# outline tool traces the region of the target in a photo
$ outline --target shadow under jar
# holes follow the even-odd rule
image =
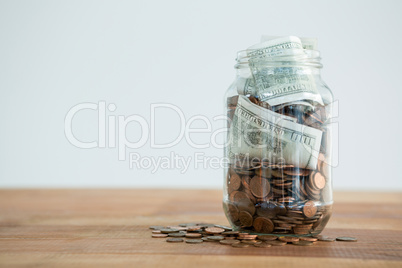
[[[234,229],[251,233],[275,234],[301,236],[320,234],[330,218],[332,211],[331,144],[331,118],[333,98],[331,91],[321,78],[320,73],[321,65],[319,52],[304,49],[302,55],[280,56],[262,58],[250,56],[250,50],[239,52],[235,68],[237,72],[236,79],[225,94],[226,111],[229,118],[225,156],[230,162],[224,173],[224,192],[223,205],[226,216]]]

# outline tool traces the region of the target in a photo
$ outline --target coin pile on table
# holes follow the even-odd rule
[[[218,243],[222,245],[226,245],[238,248],[246,248],[252,246],[262,248],[267,248],[273,246],[284,246],[288,244],[299,246],[314,246],[318,241],[327,242],[339,241],[350,242],[356,242],[358,239],[351,237],[342,237],[332,238],[320,235],[314,236],[302,236],[298,237],[292,236],[270,235],[259,235],[251,233],[235,231],[231,228],[226,226],[204,223],[186,223],[175,226],[152,226],[148,227],[152,230],[152,238],[164,238],[169,243],[179,243],[198,244],[206,242]]]

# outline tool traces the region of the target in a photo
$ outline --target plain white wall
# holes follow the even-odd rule
[[[117,148],[79,149],[69,143],[64,134],[64,119],[70,108],[82,102],[116,104],[117,110],[106,114],[114,116],[138,115],[149,121],[151,103],[170,103],[180,107],[187,119],[198,114],[211,118],[222,113],[224,92],[233,80],[235,73],[233,68],[236,52],[258,42],[262,34],[317,37],[322,54],[324,67],[322,75],[339,102],[339,163],[334,172],[334,189],[361,190],[402,190],[402,177],[398,170],[402,162],[402,146],[400,130],[402,38],[400,32],[402,24],[402,1],[171,1],[0,1],[0,187],[222,187],[222,169],[191,168],[182,175],[179,169],[161,170],[152,175],[151,170],[129,169],[129,161],[118,161]],[[222,150],[214,148],[195,150],[183,139],[178,145],[168,149],[152,149],[149,142],[141,148],[127,150],[145,156],[169,156],[171,150],[179,155],[188,157],[199,151],[207,156],[222,156]],[[170,108],[157,112],[156,127],[157,142],[167,142],[177,136],[179,124],[177,116]],[[88,142],[97,138],[97,113],[87,110],[78,113],[73,122],[74,135]],[[129,124],[127,134],[133,142],[138,139],[139,124]],[[195,134],[199,142],[209,140],[209,135]],[[213,124],[214,129],[221,125]]]

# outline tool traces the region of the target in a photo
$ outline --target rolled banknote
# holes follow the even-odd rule
[[[308,57],[303,47],[302,41],[298,37],[288,36],[269,40],[250,47],[247,50],[248,62],[250,70],[250,77],[242,77],[237,80],[236,84],[237,90],[240,95],[252,95],[267,103],[272,106],[274,106],[289,102],[305,100],[316,102],[322,105],[323,101],[316,87],[316,82],[310,68],[297,62]],[[314,46],[314,39],[309,38],[305,40]],[[289,62],[294,62],[293,66],[289,68]],[[286,64],[285,66],[282,61]]]
[[[232,123],[229,132],[228,156],[233,159],[243,156],[260,159],[267,159],[271,162],[283,162],[300,168],[315,169],[317,165],[317,161],[322,137],[322,131],[300,124],[296,123],[295,118],[279,114],[254,104],[245,96],[239,96]]]

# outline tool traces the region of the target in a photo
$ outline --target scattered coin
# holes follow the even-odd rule
[[[353,237],[337,237],[336,239],[337,241],[350,242],[357,242],[357,239]]]
[[[186,239],[185,243],[186,241],[186,243],[195,244],[202,243],[205,241],[201,239]]]
[[[155,238],[165,238],[169,236],[166,234],[152,234],[152,237]]]
[[[206,233],[213,234],[220,234],[224,232],[225,230],[226,229],[215,227],[208,227],[210,228],[206,228],[205,231]]]
[[[223,240],[226,238],[222,236],[208,236],[206,237],[210,240],[217,241]]]
[[[264,241],[270,241],[277,240],[278,238],[277,236],[271,235],[258,235],[258,239]]]
[[[273,246],[284,246],[288,243],[286,242],[281,241],[277,240],[273,240],[275,241],[267,241],[265,242]]]
[[[235,243],[230,245],[233,247],[238,248],[246,248],[250,246],[248,244],[240,243]]]
[[[300,246],[311,246],[315,243],[314,242],[302,240],[303,241],[296,241],[292,242],[292,244]]]
[[[297,237],[286,236],[282,236],[278,238],[280,241],[284,242],[288,242],[290,243],[299,241],[299,238]]]
[[[163,228],[165,229],[160,229],[161,233],[166,234],[178,232],[180,231],[177,229],[172,229],[168,228],[170,229]]]
[[[166,241],[169,242],[175,243],[178,242],[182,242],[185,240],[181,238],[167,238]]]
[[[202,234],[198,233],[189,233],[185,234],[185,237],[190,238],[201,238],[202,236]]]
[[[168,233],[168,236],[171,237],[184,237],[187,235],[185,233],[181,233],[177,232],[178,233]]]
[[[328,242],[334,242],[335,240],[335,238],[333,238],[326,236],[319,236],[318,239],[319,241]]]
[[[220,225],[206,224],[199,224],[200,227],[197,232],[191,232],[170,228],[163,228],[159,230],[150,228],[152,231],[152,238],[167,238],[166,241],[173,243],[185,242],[194,244],[206,242],[218,242],[223,245],[231,245],[234,247],[247,247],[250,245],[263,248],[273,246],[284,246],[288,243],[300,246],[309,246],[314,245],[318,239],[318,241],[332,242],[336,239],[323,235],[301,236],[280,236],[268,234],[264,235],[250,234],[249,232],[229,231],[229,227]],[[336,240],[339,241],[355,242],[358,240],[353,237],[337,237]],[[302,211],[296,212],[298,210],[291,210],[285,215],[289,216],[294,214],[295,218],[299,217],[298,215],[305,214]],[[312,224],[296,224],[299,228],[308,230]],[[316,213],[318,217],[322,217],[322,213],[320,211]],[[181,237],[187,237],[186,241]],[[186,228],[191,227],[189,223]],[[297,205],[291,208],[296,209]],[[205,231],[209,228],[209,233]],[[282,219],[286,219],[286,217],[281,217]]]
[[[299,237],[299,240],[302,241],[307,241],[314,242],[318,240],[317,238],[309,237]]]
[[[162,229],[165,227],[163,226],[150,226],[149,229],[158,230]]]
[[[225,232],[226,232],[232,231],[232,228],[227,226],[219,225],[214,225],[214,227],[219,228],[221,228],[225,230]]]
[[[219,242],[220,244],[229,245],[239,243],[241,242],[238,240],[220,240]]]
[[[254,247],[267,248],[272,246],[272,245],[268,243],[263,242],[261,243],[254,244]]]
[[[249,244],[252,245],[257,243],[261,243],[261,241],[253,240],[242,240],[241,243]]]

